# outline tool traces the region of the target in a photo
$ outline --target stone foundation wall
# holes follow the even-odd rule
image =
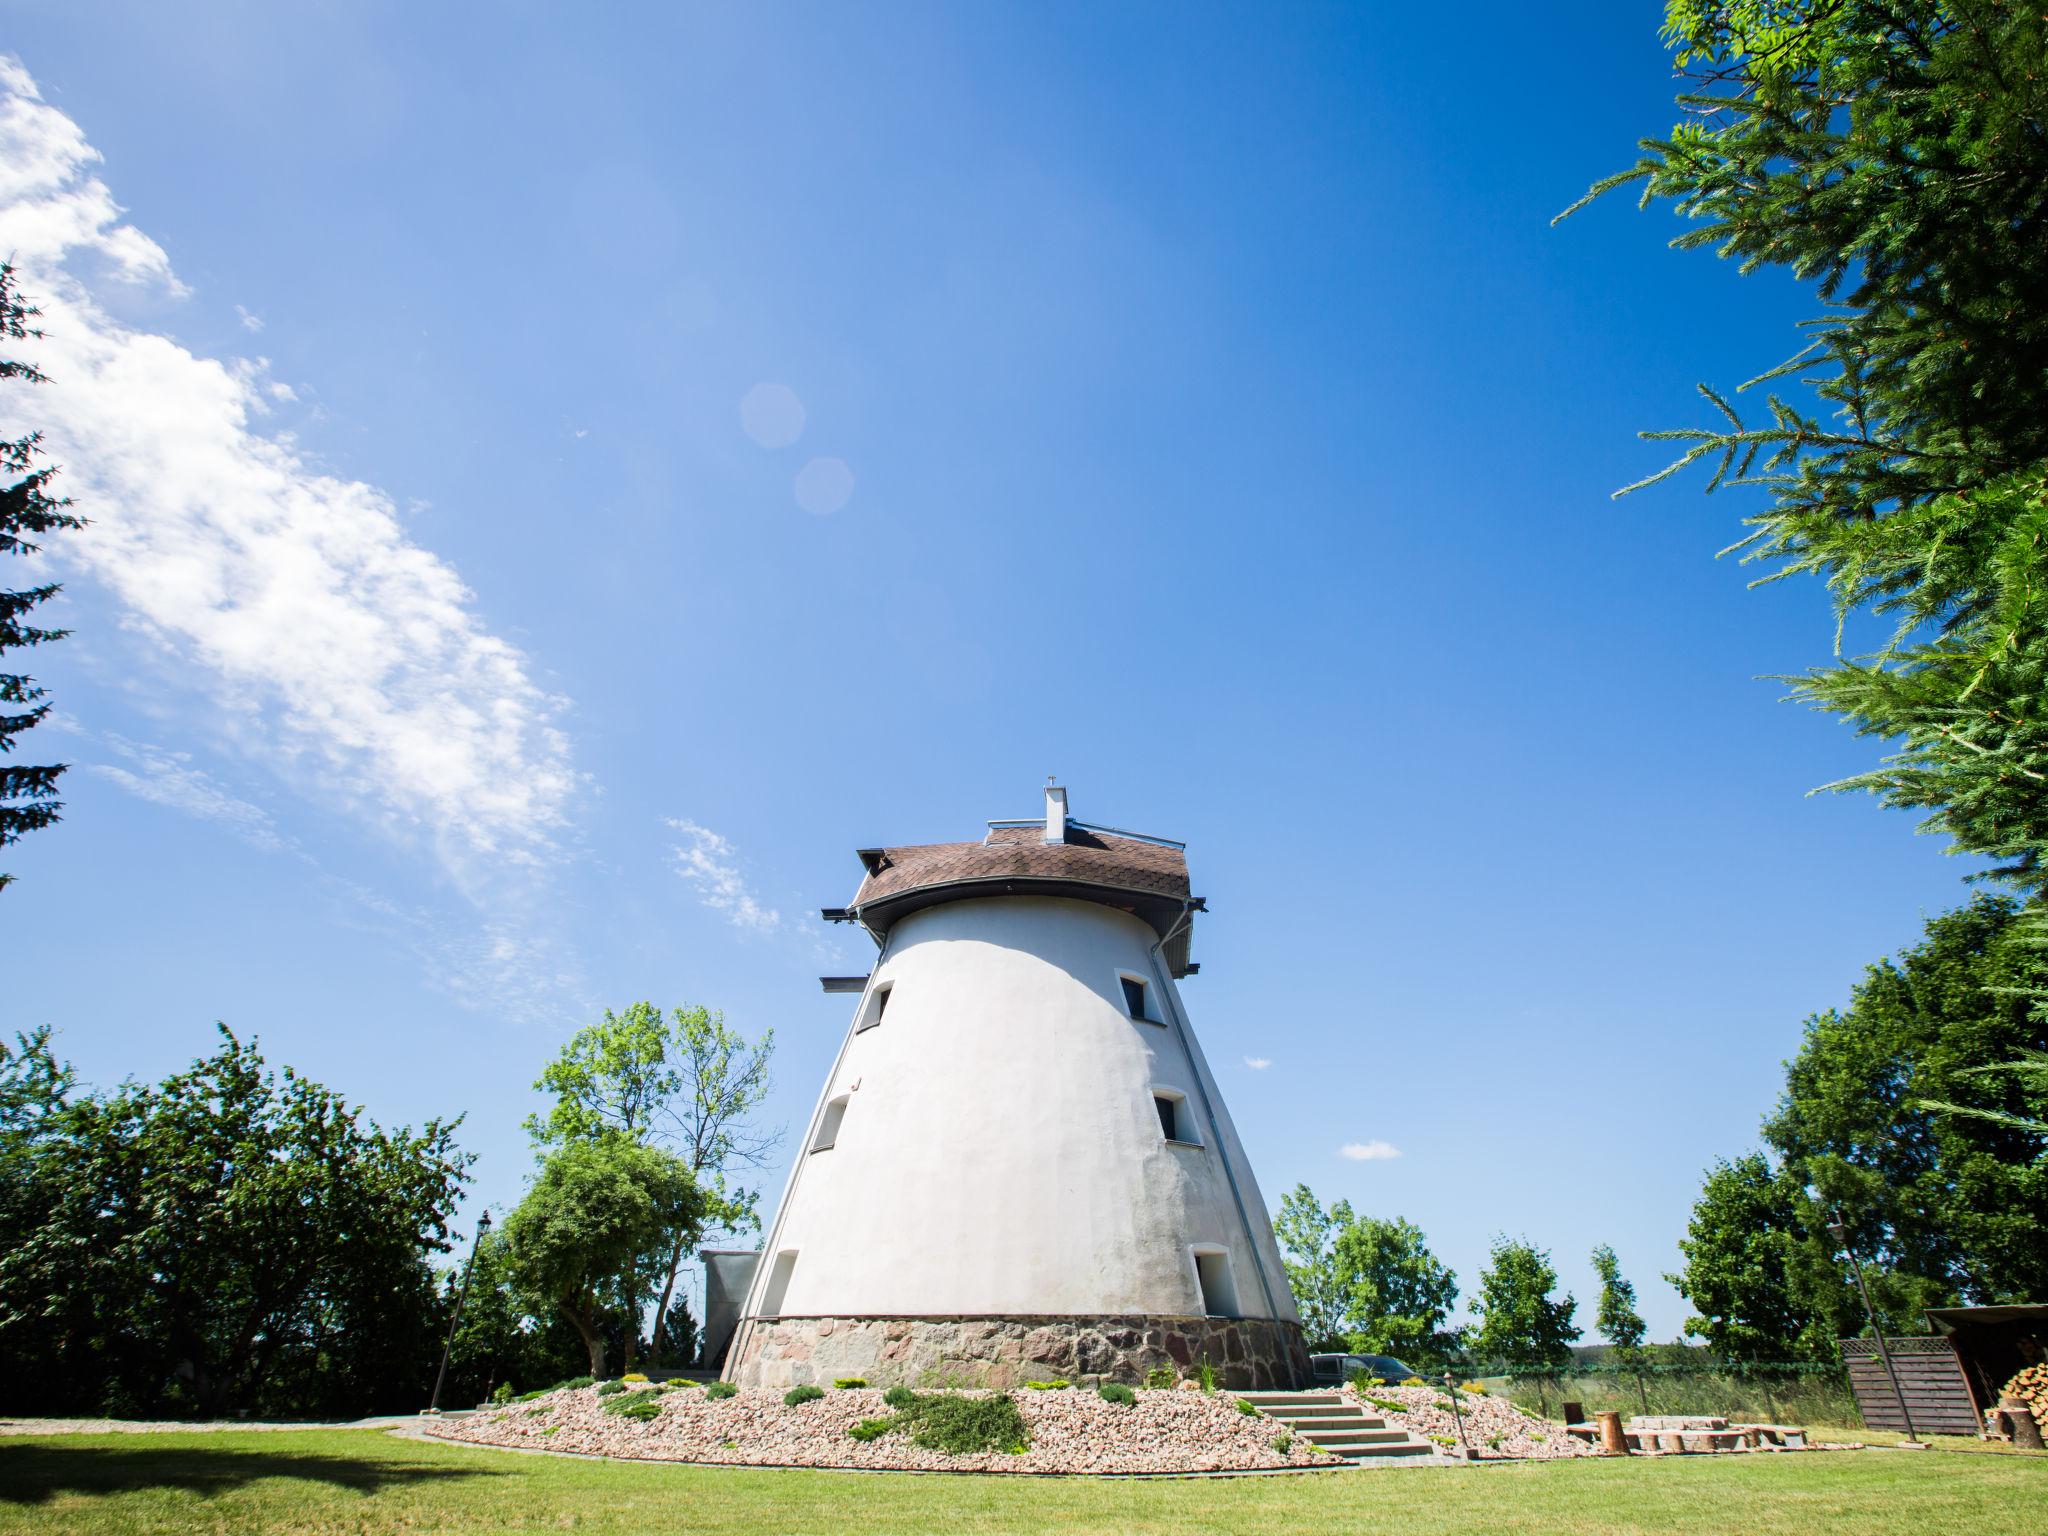
[[[1270,1319],[1142,1316],[1013,1316],[1005,1317],[779,1317],[742,1322],[725,1376],[743,1387],[829,1386],[835,1378],[860,1376],[875,1386],[981,1385],[1004,1388],[1030,1380],[1119,1381],[1137,1384],[1155,1367],[1169,1366],[1179,1373],[1205,1357],[1215,1365],[1222,1385],[1239,1390],[1289,1389],[1308,1382],[1308,1361],[1298,1324]]]

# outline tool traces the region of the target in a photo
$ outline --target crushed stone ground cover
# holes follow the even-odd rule
[[[1274,1470],[1335,1464],[1296,1435],[1283,1453],[1272,1442],[1285,1428],[1266,1416],[1246,1416],[1228,1392],[1139,1390],[1133,1405],[1110,1404],[1090,1388],[1012,1391],[1031,1438],[1022,1455],[999,1451],[954,1455],[917,1446],[902,1430],[863,1443],[846,1433],[857,1422],[891,1414],[879,1389],[832,1389],[820,1400],[787,1407],[779,1392],[752,1389],[715,1401],[696,1386],[659,1392],[660,1414],[644,1423],[608,1411],[595,1387],[555,1391],[535,1400],[430,1424],[428,1435],[457,1442],[624,1458],[735,1465],[1028,1473],[1134,1473]]]

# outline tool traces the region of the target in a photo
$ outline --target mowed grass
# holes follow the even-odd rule
[[[1370,1530],[1378,1536],[1447,1532],[1703,1533],[2010,1532],[2037,1530],[2048,1503],[2048,1459],[1875,1451],[1776,1456],[1519,1464],[1488,1468],[1411,1468],[1280,1477],[1139,1481],[787,1472],[587,1461],[428,1444],[373,1430],[0,1438],[0,1533],[231,1533],[235,1536],[488,1532],[672,1533],[923,1532],[1258,1533]]]

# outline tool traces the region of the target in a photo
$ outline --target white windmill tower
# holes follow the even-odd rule
[[[744,1385],[783,1387],[858,1375],[877,1385],[963,1377],[992,1385],[1055,1376],[1138,1380],[1152,1367],[1210,1360],[1233,1387],[1292,1387],[1307,1379],[1298,1318],[1259,1190],[1174,984],[1189,973],[1190,922],[1204,904],[1191,894],[1182,844],[1068,819],[1066,789],[1048,787],[1043,820],[991,822],[982,841],[861,850],[866,874],[852,906],[825,916],[862,925],[881,947],[871,976],[844,984],[861,996],[764,1245],[727,1358],[726,1375]]]

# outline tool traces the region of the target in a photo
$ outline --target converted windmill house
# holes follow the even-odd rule
[[[824,916],[861,925],[881,949],[870,977],[826,979],[827,988],[861,994],[748,1289],[725,1369],[739,1384],[782,1387],[860,1375],[876,1385],[949,1379],[999,1384],[1054,1377],[1138,1380],[1152,1367],[1212,1361],[1228,1385],[1287,1388],[1307,1379],[1301,1331],[1264,1202],[1174,985],[1190,973],[1190,927],[1196,912],[1181,844],[1068,819],[1066,790],[1049,788],[1043,820],[992,822],[982,841],[861,850],[866,874],[852,905]]]

